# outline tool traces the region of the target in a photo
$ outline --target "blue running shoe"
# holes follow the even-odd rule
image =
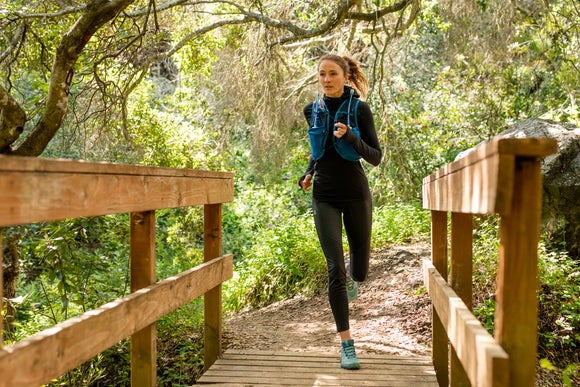
[[[341,368],[352,370],[360,369],[360,364],[358,359],[356,355],[354,344],[354,340],[350,339],[352,340],[342,341],[341,360]]]
[[[355,300],[358,294],[358,283],[352,279],[350,272],[350,265],[349,261],[346,261],[346,288],[347,292],[348,300],[351,301]]]

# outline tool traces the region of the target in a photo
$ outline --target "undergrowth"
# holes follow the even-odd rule
[[[37,225],[23,233],[36,233],[40,237],[29,239],[23,246],[23,252],[30,255],[36,262],[43,262],[43,270],[25,267],[28,280],[22,282],[20,290],[26,294],[17,306],[18,320],[16,332],[6,338],[8,344],[71,316],[111,299],[115,290],[119,296],[126,295],[128,270],[126,237],[127,217],[121,216],[94,220],[77,220],[67,230],[59,223],[52,225]],[[299,294],[311,295],[324,288],[326,281],[326,266],[308,205],[293,208],[285,199],[272,197],[264,191],[254,190],[247,199],[256,206],[245,206],[243,201],[224,209],[224,252],[236,251],[234,278],[224,283],[224,312],[233,313],[244,308],[258,307]],[[547,372],[555,373],[564,384],[578,380],[578,347],[580,343],[580,267],[577,260],[542,239],[539,251],[539,335],[538,352],[541,364]],[[160,385],[184,386],[193,384],[203,369],[203,304],[200,298],[165,316],[157,323],[158,381]],[[178,210],[160,214],[158,218],[158,276],[163,278],[199,264],[203,259],[199,235],[202,219],[197,211]],[[494,327],[495,285],[498,251],[498,221],[493,216],[475,219],[474,244],[474,313],[491,333]],[[393,203],[374,208],[372,245],[375,249],[429,240],[430,214],[414,204]],[[129,341],[124,340],[49,385],[124,386],[130,382]],[[82,260],[92,254],[98,257],[89,259],[96,267],[107,269],[105,274],[82,264]],[[101,293],[74,295],[76,290],[98,289]],[[44,284],[35,288],[34,282]],[[348,246],[344,237],[345,253]]]
[[[571,386],[580,379],[580,263],[577,258],[572,257],[563,249],[557,249],[544,235],[539,243],[538,256],[539,269],[538,274],[539,283],[538,298],[538,355],[540,366],[547,372],[557,374],[564,386]],[[499,231],[498,219],[494,217],[476,218],[476,227],[474,233],[474,290],[474,313],[489,332],[493,335],[495,310],[495,281],[498,267]]]

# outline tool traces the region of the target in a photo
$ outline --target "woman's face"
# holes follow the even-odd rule
[[[347,80],[346,74],[338,64],[330,60],[323,60],[318,67],[318,80],[323,89],[326,96],[336,98],[341,97],[344,91],[344,86]]]

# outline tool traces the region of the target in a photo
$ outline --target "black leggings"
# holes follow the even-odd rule
[[[372,218],[372,200],[358,201],[343,203],[334,203],[319,201],[313,198],[313,205],[314,219],[320,243],[327,262],[328,276],[329,300],[338,332],[349,330],[349,307],[346,289],[346,274],[342,238],[342,226],[343,220],[348,241],[350,253],[350,273],[353,279],[358,282],[364,281],[367,277],[369,265]]]

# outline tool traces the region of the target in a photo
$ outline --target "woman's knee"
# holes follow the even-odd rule
[[[368,276],[369,266],[369,259],[367,255],[359,260],[352,260],[351,263],[350,274],[353,279],[358,282],[362,282],[366,280]]]

